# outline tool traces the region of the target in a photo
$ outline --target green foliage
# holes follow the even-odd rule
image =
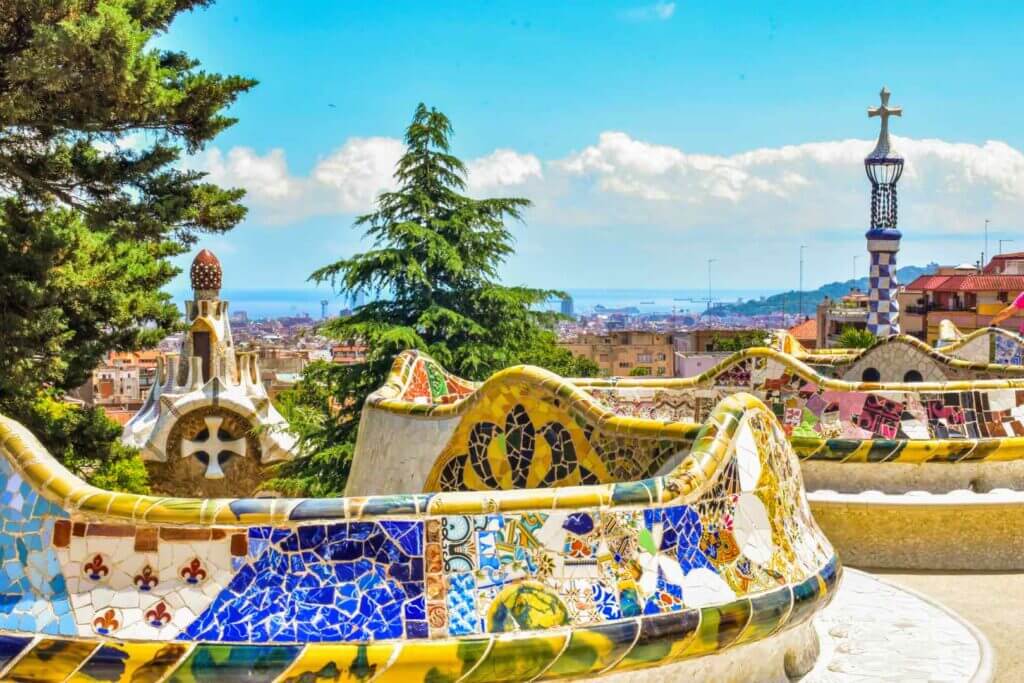
[[[89,229],[79,213],[68,209],[33,210],[13,199],[0,203],[0,396],[0,404],[33,398],[43,385],[69,388],[81,385],[108,350],[151,347],[159,341],[175,323],[178,313],[168,294],[158,291],[176,272],[165,258],[178,249],[173,243],[123,240],[106,231]]]
[[[25,405],[19,416],[27,428],[48,447],[52,455],[74,473],[95,486],[135,493],[149,493],[148,474],[136,450],[120,443],[121,426],[109,418],[101,408],[85,408],[62,401],[51,392],[42,392],[33,400]]]
[[[629,371],[629,376],[649,376],[651,373],[651,369],[646,366],[635,366]]]
[[[206,0],[8,0],[0,5],[0,316],[0,410],[19,420],[32,421],[38,394],[43,388],[66,389],[80,385],[107,351],[152,346],[172,329],[178,314],[168,296],[160,291],[178,272],[167,260],[191,246],[202,232],[226,232],[244,217],[240,190],[225,190],[203,181],[203,174],[180,166],[181,151],[194,152],[234,121],[222,113],[254,81],[202,72],[188,55],[154,49],[150,44],[182,12],[209,4]],[[41,432],[42,441],[62,457],[81,459],[87,447],[111,454],[93,435],[116,433],[101,430],[72,444],[63,443],[58,431]],[[136,472],[110,471],[111,480],[136,487]],[[101,464],[89,464],[92,477],[101,477]]]
[[[712,339],[711,350],[714,352],[734,352],[753,347],[763,347],[768,333],[763,331],[752,331],[733,336],[716,336]]]
[[[522,354],[525,363],[545,368],[563,377],[594,377],[600,374],[600,368],[596,362],[586,357],[573,354],[566,348],[558,344],[557,334],[548,329],[537,329],[531,339],[529,347],[524,350]]]
[[[354,450],[354,441],[346,423],[344,430],[338,420],[333,398],[344,389],[338,383],[339,375],[330,363],[319,361],[307,366],[295,387],[278,395],[276,406],[288,423],[290,432],[298,436],[301,457],[279,467],[281,476],[267,482],[266,487],[288,496],[302,496],[325,497],[340,495],[343,491]]]
[[[877,340],[867,329],[860,329],[850,326],[846,326],[842,330],[837,342],[837,347],[842,348],[869,348],[874,345]]]
[[[596,374],[596,366],[574,358],[570,352],[557,346],[553,328],[560,315],[537,310],[545,301],[566,296],[553,290],[503,286],[497,282],[499,264],[513,252],[512,237],[504,222],[519,219],[529,201],[519,198],[473,199],[463,195],[465,167],[448,149],[452,128],[446,115],[420,104],[405,134],[406,151],[396,166],[397,191],[380,194],[374,211],[356,220],[374,247],[316,271],[310,278],[318,283],[327,282],[345,291],[381,294],[380,299],[359,308],[351,317],[330,321],[322,331],[337,340],[361,340],[369,347],[366,362],[353,365],[314,365],[306,372],[303,384],[319,383],[328,393],[302,386],[295,400],[300,403],[314,395],[309,404],[321,415],[310,421],[300,420],[296,431],[313,456],[282,465],[282,478],[271,484],[294,493],[341,493],[347,476],[361,408],[368,394],[382,385],[395,355],[406,349],[422,349],[455,374],[478,381],[507,366],[524,363],[537,364],[568,375]]]

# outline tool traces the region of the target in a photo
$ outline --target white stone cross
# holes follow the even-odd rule
[[[247,450],[247,442],[245,438],[230,440],[221,440],[219,433],[223,418],[216,416],[205,416],[204,420],[208,434],[204,441],[182,440],[181,447],[181,457],[193,456],[198,452],[204,452],[209,456],[204,478],[213,479],[221,479],[225,476],[220,463],[221,454],[227,452],[233,453],[244,457]]]
[[[881,120],[881,128],[877,144],[875,150],[871,156],[876,156],[880,151],[883,155],[887,153],[890,147],[889,139],[888,120],[890,116],[902,116],[902,108],[894,106],[890,108],[889,103],[890,93],[884,86],[880,92],[881,105],[877,107],[868,108],[868,114],[869,118],[879,116]]]

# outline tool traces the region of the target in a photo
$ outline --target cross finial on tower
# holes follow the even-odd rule
[[[880,93],[881,106],[868,108],[868,118],[881,117],[881,128],[876,146],[868,158],[886,158],[893,156],[891,143],[889,137],[889,131],[888,120],[890,116],[902,116],[902,107],[889,106],[890,93],[884,85]]]

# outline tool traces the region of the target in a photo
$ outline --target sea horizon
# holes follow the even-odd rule
[[[569,288],[564,290],[572,297],[574,313],[579,314],[593,313],[597,306],[613,309],[632,307],[643,313],[702,312],[707,306],[708,290],[688,288],[675,289],[653,288]],[[226,289],[222,290],[222,299],[229,301],[229,311],[233,313],[244,311],[250,319],[257,319],[307,315],[315,319],[321,318],[322,310],[321,301],[327,300],[327,314],[331,316],[351,306],[349,298],[329,290],[313,288],[291,289]],[[738,300],[755,299],[777,293],[774,289],[712,289],[711,296],[716,303],[734,303]],[[179,307],[183,307],[183,302],[191,297],[191,291],[175,290],[170,293]],[[558,311],[561,302],[553,300],[546,307]]]

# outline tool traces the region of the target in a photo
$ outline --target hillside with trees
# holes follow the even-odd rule
[[[808,316],[814,315],[817,305],[826,298],[837,299],[847,294],[854,288],[866,293],[869,286],[868,277],[834,282],[823,285],[817,289],[803,292],[802,303],[802,311],[798,311],[800,304],[800,294],[798,290],[791,290],[759,299],[751,299],[741,303],[716,305],[709,310],[707,315],[723,317],[734,315],[763,315],[777,312],[796,313],[800,312]],[[914,266],[905,266],[896,270],[899,283],[909,283],[921,275],[933,272],[940,266],[936,263],[930,263],[924,267]]]

